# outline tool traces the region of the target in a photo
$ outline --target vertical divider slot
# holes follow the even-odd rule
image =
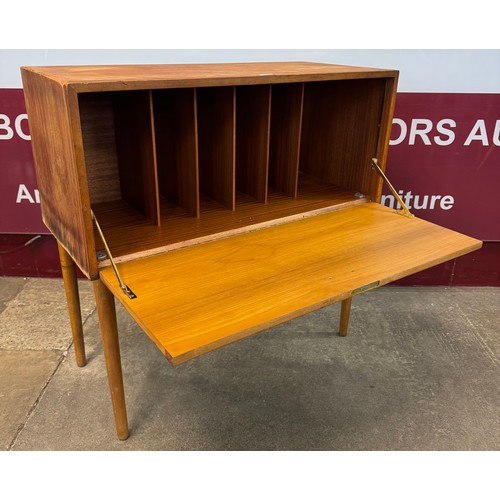
[[[304,92],[304,83],[293,83],[289,84],[276,84],[272,86],[271,128],[270,133],[269,172],[269,186],[291,197],[297,197],[299,164]]]
[[[198,151],[196,101],[196,90],[192,88],[176,89],[154,90],[152,94],[154,113],[155,137],[158,172],[158,182],[160,195],[170,202],[181,207],[194,217],[199,217],[200,211],[199,194]]]
[[[221,204],[228,209],[235,210],[235,168],[236,94],[234,86],[227,87],[208,87],[196,89],[197,108],[198,138],[199,176],[200,193]]]
[[[373,198],[376,194],[376,184],[372,183],[373,176],[370,165],[371,158],[375,155],[380,131],[380,122],[385,93],[385,79],[379,78],[370,79],[311,82],[305,84],[303,120],[303,128],[300,151],[300,170],[306,173],[347,190],[361,192]]]
[[[259,202],[267,203],[268,185],[269,151],[271,104],[271,85],[251,85],[249,86],[237,86],[236,91],[237,115],[236,120],[236,184],[237,190],[254,198]]]
[[[151,97],[151,91],[125,91],[113,93],[112,99],[113,103],[114,123],[121,196],[124,200],[141,212],[156,225],[160,225],[160,217],[154,134]]]

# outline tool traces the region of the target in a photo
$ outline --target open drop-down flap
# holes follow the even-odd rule
[[[234,236],[120,264],[120,275],[138,297],[131,301],[123,292],[112,268],[106,267],[100,271],[100,278],[173,365],[178,364],[273,326],[359,293],[388,283],[480,248],[483,242],[417,218],[399,217],[394,211],[375,203],[367,203],[345,209]]]

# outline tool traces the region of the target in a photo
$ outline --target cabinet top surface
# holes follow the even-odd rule
[[[260,62],[256,63],[182,64],[120,65],[98,65],[22,67],[24,71],[32,72],[58,82],[63,85],[70,85],[80,92],[96,90],[116,90],[129,88],[151,88],[187,86],[231,85],[265,83],[281,83],[299,81],[316,81],[336,79],[396,77],[398,72],[393,70],[308,62]]]

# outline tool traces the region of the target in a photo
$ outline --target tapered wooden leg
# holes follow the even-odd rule
[[[82,321],[76,269],[74,261],[64,248],[58,243],[59,254],[68,307],[76,360],[78,366],[82,367],[86,365],[86,360]]]
[[[114,414],[117,434],[119,439],[123,440],[127,439],[129,435],[124,391],[121,362],[114,298],[112,294],[100,280],[93,282],[94,290],[100,325],[103,347]]]
[[[348,327],[351,308],[352,301],[352,297],[349,297],[341,302],[341,306],[340,327],[340,331],[339,329],[340,336],[346,336],[348,331]]]

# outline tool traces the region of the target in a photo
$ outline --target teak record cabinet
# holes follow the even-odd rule
[[[44,222],[58,240],[78,365],[86,364],[74,262],[94,284],[118,438],[126,439],[128,432],[114,301],[118,299],[173,366],[270,327],[341,300],[340,335],[346,335],[352,296],[479,248],[482,242],[413,217],[404,209],[398,212],[379,205],[397,85],[398,71],[289,61],[282,63],[104,66],[22,67],[22,74]]]

